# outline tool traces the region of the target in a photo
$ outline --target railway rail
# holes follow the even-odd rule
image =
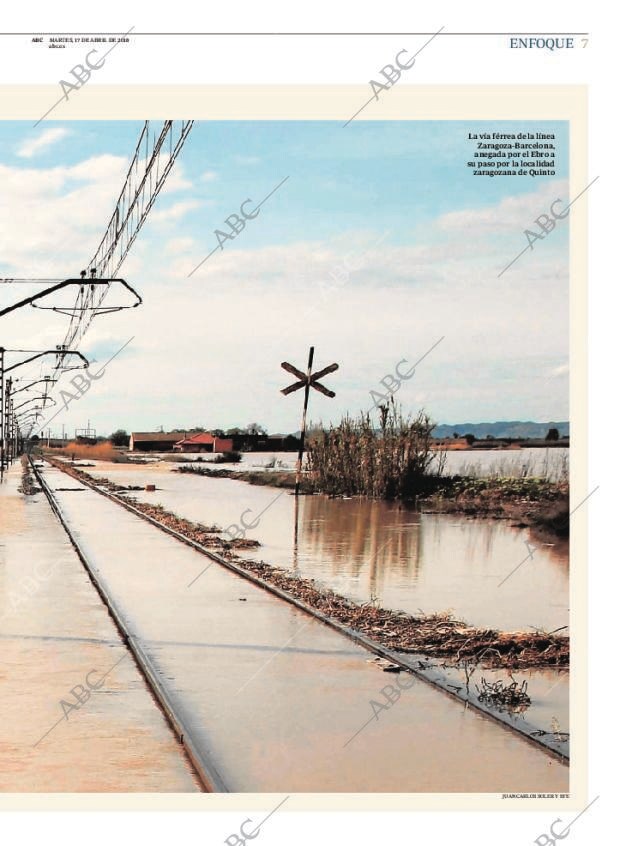
[[[133,637],[128,624],[113,598],[97,576],[87,554],[71,529],[53,492],[30,455],[30,464],[34,475],[62,526],[95,588],[109,612],[143,676],[148,687],[186,753],[205,792],[230,792],[223,778],[200,744],[186,724],[153,663],[142,647],[137,638]]]
[[[375,655],[387,660],[424,681],[451,698],[464,703],[564,763],[569,763],[569,739],[559,734],[546,733],[521,715],[516,722],[510,713],[499,711],[481,701],[465,686],[458,686],[435,666],[425,666],[425,655],[406,655],[393,651],[322,613],[296,597],[273,585],[137,509],[123,498],[95,483],[83,479],[79,482],[220,565],[308,614]],[[116,607],[114,599],[101,584],[89,563],[87,555],[72,532],[52,491],[30,456],[33,471],[47,498],[62,524],[95,586],[106,604],[153,693],[178,737],[186,748],[188,755],[207,790],[226,791],[226,786],[222,777],[209,761],[208,753],[202,750],[175,710],[174,704],[152,663],[136,639],[132,638],[129,628]],[[65,472],[61,462],[48,462],[54,467]]]

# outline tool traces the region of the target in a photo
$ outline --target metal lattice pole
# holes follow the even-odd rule
[[[4,348],[0,348],[0,474],[4,471],[5,463],[5,439],[4,416],[4,360],[5,352]]]

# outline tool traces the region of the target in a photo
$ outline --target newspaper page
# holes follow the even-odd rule
[[[603,540],[612,488],[605,403],[612,375],[602,348],[615,294],[593,270],[615,239],[604,239],[605,156],[600,146],[614,138],[598,75],[607,25],[594,11],[556,2],[521,16],[442,3],[421,12],[398,2],[386,10],[241,4],[233,9],[126,7],[13,10],[1,36],[0,125],[0,692],[0,806],[31,833],[61,842],[85,835],[77,810],[96,812],[98,836],[203,837],[227,844],[305,842],[421,837],[440,842],[588,842],[602,829],[607,791],[601,760],[614,737],[605,660],[613,623],[610,544]]]

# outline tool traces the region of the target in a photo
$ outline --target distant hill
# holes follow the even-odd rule
[[[452,437],[456,431],[460,436],[471,434],[478,439],[483,439],[490,435],[496,438],[544,438],[550,428],[557,428],[561,437],[569,435],[569,421],[556,422],[552,421],[541,423],[529,421],[501,421],[490,423],[474,423],[440,424],[433,431],[433,436],[439,438]]]

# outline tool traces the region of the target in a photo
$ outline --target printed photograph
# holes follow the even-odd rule
[[[351,120],[60,120],[60,108],[39,122],[3,120],[0,131],[0,689],[0,791],[7,793],[168,793],[447,794],[520,794],[569,796],[569,513],[570,425],[569,403],[569,246],[571,201],[568,120],[377,120],[351,102]]]

